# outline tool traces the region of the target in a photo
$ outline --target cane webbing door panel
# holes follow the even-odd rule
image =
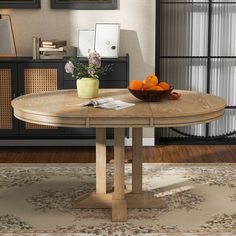
[[[17,132],[15,121],[13,117],[13,111],[11,106],[11,102],[12,98],[15,93],[15,86],[13,82],[13,78],[15,74],[15,70],[14,65],[4,64],[4,63],[0,65],[0,134],[7,133],[7,134],[11,134]]]
[[[59,81],[60,71],[60,66],[55,63],[32,63],[26,64],[22,63],[19,71],[22,76],[22,80],[21,84],[22,84],[21,94],[28,94],[41,92],[48,91],[56,91],[59,87]],[[60,129],[55,127],[40,125],[25,122],[21,122],[23,123],[23,132],[27,134],[58,134]]]
[[[0,129],[12,129],[13,125],[12,123],[12,119],[11,100],[12,93],[11,78],[11,69],[0,69],[0,104],[1,102],[0,111]]]
[[[39,92],[48,91],[53,91],[57,90],[57,69],[24,69],[24,90],[25,94],[35,93]],[[55,129],[55,127],[46,126],[29,123],[26,122],[25,127],[27,129]]]

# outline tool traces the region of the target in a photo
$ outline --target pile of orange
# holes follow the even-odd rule
[[[169,83],[165,82],[160,82],[159,84],[158,77],[155,75],[148,75],[145,80],[142,81],[134,80],[130,82],[129,89],[133,90],[152,91],[167,91],[171,89],[171,87]],[[176,100],[181,96],[179,93],[173,92],[171,93],[170,93],[168,98],[172,100]]]
[[[170,86],[167,82],[163,82],[157,83],[159,82],[157,76],[153,75],[148,75],[145,80],[142,81],[134,80],[130,82],[129,88],[133,90],[150,90],[159,91],[170,90]]]

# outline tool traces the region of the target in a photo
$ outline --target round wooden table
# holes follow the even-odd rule
[[[127,89],[101,89],[99,93],[99,97],[110,97],[127,102],[135,103],[136,105],[132,107],[118,111],[101,109],[90,107],[82,107],[78,104],[88,100],[78,98],[76,90],[61,90],[53,92],[44,92],[36,94],[25,95],[17,98],[12,101],[15,117],[23,121],[38,124],[59,127],[71,127],[96,128],[96,192],[84,196],[75,203],[75,207],[80,208],[112,208],[112,221],[127,221],[127,208],[161,208],[166,204],[160,199],[147,192],[142,192],[142,128],[147,127],[174,127],[205,123],[218,119],[224,115],[224,109],[226,104],[223,98],[212,95],[187,91],[179,91],[182,95],[179,100],[164,100],[154,103],[146,103],[139,100],[132,96]],[[132,193],[125,193],[124,182],[124,148],[125,128],[132,128],[133,155],[132,164]],[[114,193],[107,193],[106,184],[106,128],[114,128]]]

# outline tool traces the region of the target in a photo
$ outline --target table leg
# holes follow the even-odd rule
[[[112,198],[111,194],[107,194],[106,191],[106,128],[97,128],[96,131],[96,192],[91,192],[93,193],[86,194],[78,199],[75,204],[75,207],[85,209],[90,208],[94,209],[99,208],[111,208],[112,202],[111,204]]]
[[[125,133],[125,129],[123,128],[115,128],[114,152],[114,192],[112,196],[112,221],[127,221],[127,205],[125,197],[124,186],[124,165],[125,147],[124,143]]]
[[[137,193],[135,194],[142,193],[142,162],[143,164],[142,157],[142,142],[143,132],[142,128],[133,128],[132,131],[132,137],[133,141],[132,148],[132,193]]]
[[[114,159],[114,193],[106,193],[106,134],[105,129],[97,129],[96,148],[96,192],[94,193],[86,194],[76,201],[75,206],[77,208],[90,208],[94,209],[99,208],[112,208],[112,221],[127,221],[127,208],[161,208],[166,206],[162,199],[156,197],[151,193],[142,191],[142,129],[138,128],[133,128],[133,155],[132,192],[125,194],[124,185],[124,157],[125,153],[124,146],[124,138],[125,134],[123,128],[116,128],[115,131]]]
[[[99,194],[106,194],[106,129],[104,128],[97,128],[96,131],[96,193]]]
[[[132,133],[133,144],[132,145],[132,192],[127,194],[126,195],[127,200],[128,208],[162,208],[166,206],[163,200],[154,196],[152,193],[148,192],[143,192],[142,189],[142,176],[143,178],[142,171],[143,166],[142,151],[142,140],[143,132],[142,128],[133,128]]]

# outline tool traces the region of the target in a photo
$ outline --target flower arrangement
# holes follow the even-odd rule
[[[75,79],[88,78],[93,78],[98,79],[103,75],[111,71],[112,71],[112,65],[107,65],[103,66],[102,67],[100,54],[96,52],[91,52],[93,53],[89,53],[88,60],[88,64],[81,63],[78,58],[71,58],[69,62],[67,64],[66,62],[65,69],[66,73],[72,74],[72,77],[75,77]]]

